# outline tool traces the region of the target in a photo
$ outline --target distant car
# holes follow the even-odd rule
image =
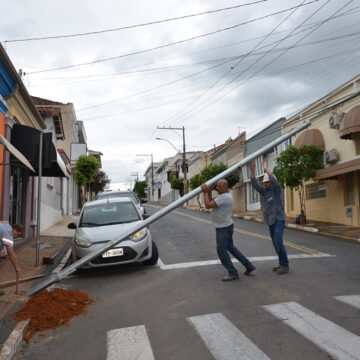
[[[142,215],[146,213],[145,209],[141,206],[141,202],[137,196],[134,192],[129,190],[124,190],[126,191],[111,191],[98,193],[96,196],[96,199],[110,198],[119,197],[128,197],[132,199],[140,213]]]
[[[72,245],[72,260],[75,261],[91,253],[111,240],[132,228],[137,224],[140,224],[143,220],[133,201],[127,197],[115,197],[86,202],[81,212],[78,225],[74,223],[69,223],[68,228],[72,229],[76,229]],[[137,262],[141,262],[145,265],[155,265],[158,260],[158,250],[156,245],[152,240],[151,234],[148,228],[144,228],[111,249],[93,259],[83,266],[83,268],[92,268],[122,264]]]

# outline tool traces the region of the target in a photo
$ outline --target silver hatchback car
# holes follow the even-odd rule
[[[129,197],[121,198],[109,198],[87,202],[85,203],[81,212],[78,225],[71,223],[67,227],[76,230],[72,245],[72,260],[75,261],[89,254],[111,240],[132,228],[143,220],[133,201]],[[158,260],[158,250],[156,245],[152,240],[151,234],[148,228],[144,228],[106,252],[85,264],[83,268],[99,267],[137,262],[141,262],[145,265],[155,265]]]

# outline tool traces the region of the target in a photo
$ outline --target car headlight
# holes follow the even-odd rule
[[[130,237],[130,241],[131,240],[136,242],[141,240],[145,238],[147,234],[147,229],[145,228],[141,230],[136,233]]]
[[[75,237],[75,241],[76,245],[80,247],[87,248],[91,246],[92,244],[92,242],[85,238],[79,237]]]

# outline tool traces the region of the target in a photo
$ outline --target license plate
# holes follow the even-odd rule
[[[116,249],[111,249],[102,254],[102,257],[105,258],[109,257],[122,256],[123,254],[123,248],[114,248]]]

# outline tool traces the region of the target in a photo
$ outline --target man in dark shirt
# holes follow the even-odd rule
[[[277,271],[278,274],[285,274],[289,272],[289,263],[287,253],[283,241],[283,234],[285,223],[285,213],[282,205],[281,196],[281,188],[276,178],[266,166],[266,158],[263,163],[265,174],[263,180],[264,187],[259,185],[255,176],[255,164],[253,163],[249,165],[251,173],[251,180],[252,186],[264,197],[264,223],[268,225],[269,227],[272,242],[279,259],[279,264],[273,268],[273,271]]]

